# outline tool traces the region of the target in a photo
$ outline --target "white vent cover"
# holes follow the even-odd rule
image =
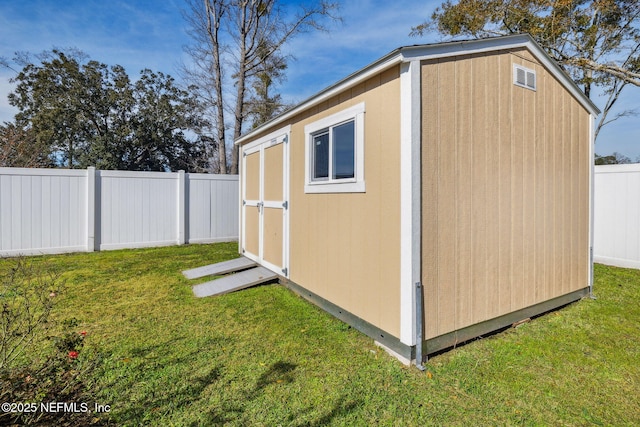
[[[513,64],[513,70],[514,68],[513,76],[514,84],[531,90],[536,90],[536,74],[535,70],[532,70],[516,64]]]

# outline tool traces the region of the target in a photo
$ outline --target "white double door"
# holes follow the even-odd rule
[[[285,129],[242,147],[242,251],[244,255],[280,275],[288,277],[288,171],[289,149],[289,130]]]

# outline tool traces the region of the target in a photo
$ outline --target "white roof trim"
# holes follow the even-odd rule
[[[397,54],[393,57],[377,63],[359,71],[331,86],[296,106],[292,109],[287,111],[237,139],[234,144],[240,144],[247,140],[264,131],[281,123],[307,109],[325,101],[330,98],[347,89],[352,87],[384,70],[401,63],[403,59]]]
[[[528,48],[532,53],[567,89],[580,102],[582,106],[594,115],[598,115],[600,111],[569,77],[544,51],[528,34],[520,34],[492,38],[466,41],[456,41],[434,44],[403,47],[395,50],[375,62],[332,85],[287,111],[237,139],[234,144],[240,144],[271,128],[276,126],[305,110],[318,104],[349,88],[358,84],[376,74],[401,63],[417,60],[417,61],[481,53],[524,47]]]

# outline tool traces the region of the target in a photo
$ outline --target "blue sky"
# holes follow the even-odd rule
[[[76,47],[87,53],[91,59],[108,64],[124,66],[131,78],[136,78],[142,69],[147,68],[177,77],[179,64],[189,60],[182,47],[190,42],[181,12],[186,6],[183,0],[0,0],[0,56],[11,58],[16,51],[39,52],[53,48]],[[400,46],[438,41],[437,36],[417,38],[409,37],[410,28],[422,22],[442,2],[437,0],[343,0],[340,13],[344,23],[333,25],[331,32],[304,34],[293,40],[285,49],[297,58],[290,63],[286,80],[280,87],[284,100],[290,102],[301,101]],[[596,153],[607,154],[617,151],[633,159],[640,157],[640,117],[623,118],[604,128],[596,145]],[[12,89],[9,80],[14,73],[0,68],[0,122],[11,121],[16,111],[9,106],[6,98]],[[630,87],[619,102],[622,108],[640,108],[640,88]],[[604,99],[595,98],[595,103],[602,106]]]

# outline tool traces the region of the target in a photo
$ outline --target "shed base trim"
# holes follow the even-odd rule
[[[476,324],[436,337],[426,340],[422,345],[424,355],[432,354],[436,352],[451,348],[470,340],[502,329],[524,319],[530,318],[558,308],[578,300],[589,295],[589,288],[587,287],[577,291],[539,303],[511,313]]]
[[[434,353],[454,347],[465,342],[499,330],[522,320],[539,315],[571,303],[589,295],[589,287],[584,288],[525,308],[517,311],[426,340],[422,344],[422,353],[425,357]],[[280,283],[295,293],[342,321],[346,323],[373,339],[375,343],[405,364],[415,361],[415,346],[409,346],[403,343],[399,339],[314,293],[287,279],[280,277]]]
[[[332,303],[318,295],[289,280],[281,278],[280,283],[297,294],[340,320],[344,322],[373,339],[377,343],[397,354],[401,360],[414,360],[414,356],[415,348],[402,343],[399,339],[338,306]]]

